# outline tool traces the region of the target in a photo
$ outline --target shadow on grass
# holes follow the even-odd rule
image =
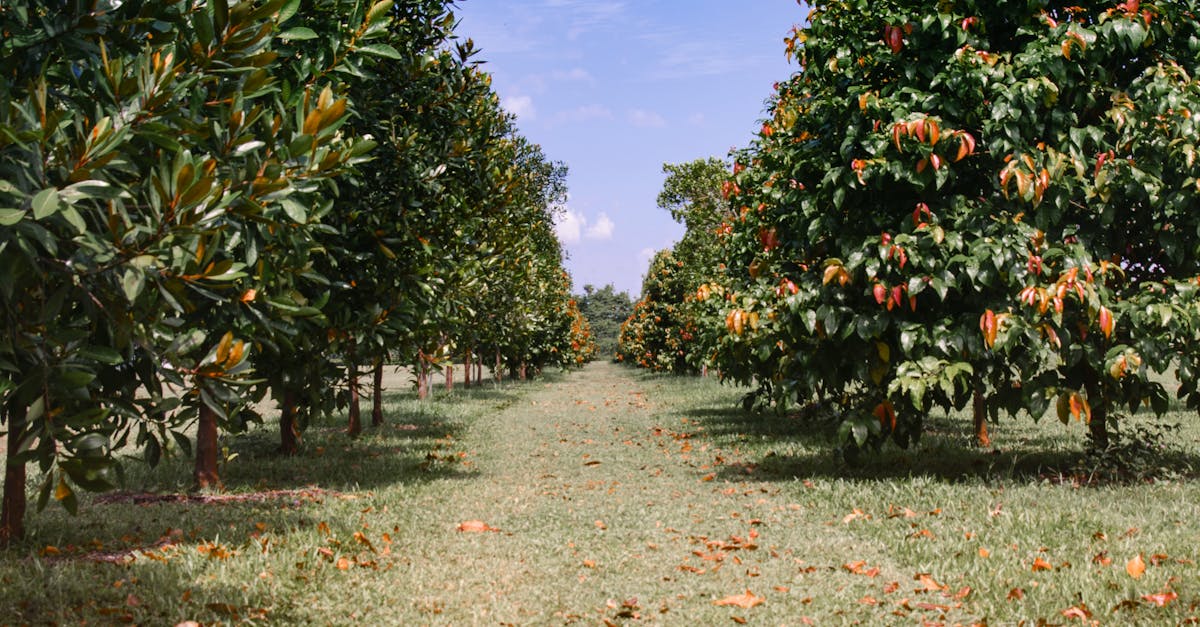
[[[1067,439],[1023,417],[992,424],[994,448],[974,447],[970,417],[937,414],[926,418],[921,441],[904,450],[890,442],[877,452],[867,450],[848,457],[841,452],[837,422],[766,413],[760,414],[736,408],[698,407],[684,413],[705,426],[705,432],[719,442],[739,446],[751,456],[745,462],[757,464],[752,475],[760,479],[788,481],[800,478],[879,480],[912,477],[922,477],[949,482],[978,481],[1039,481],[1080,484],[1142,483],[1164,477],[1200,478],[1200,455],[1191,447],[1171,446],[1151,451],[1133,434],[1123,448],[1102,456],[1088,451],[1082,427],[1078,439]],[[745,466],[724,467],[716,476],[737,481],[746,479]]]

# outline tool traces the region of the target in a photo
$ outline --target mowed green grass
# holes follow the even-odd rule
[[[387,426],[350,441],[334,424],[314,426],[299,457],[277,458],[273,425],[228,442],[234,458],[223,466],[226,493],[204,498],[90,498],[77,518],[52,508],[31,518],[29,542],[0,556],[0,622],[382,624],[764,624],[1068,624],[1085,615],[1102,624],[1178,624],[1200,616],[1198,438],[1195,417],[1176,411],[1166,421],[1184,423],[1154,480],[1085,483],[1084,425],[1008,418],[993,428],[996,451],[968,447],[969,420],[960,416],[931,418],[931,433],[912,451],[889,449],[850,468],[832,451],[830,430],[791,418],[749,414],[733,409],[742,391],[709,380],[651,375],[600,362],[578,372],[527,383],[484,386],[418,403],[405,390],[387,394]],[[187,460],[178,460],[152,474],[130,467],[129,490],[179,496],[187,484]]]

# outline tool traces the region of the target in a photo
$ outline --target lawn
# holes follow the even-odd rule
[[[1083,459],[1084,425],[1008,418],[993,427],[995,451],[969,448],[970,422],[962,416],[932,417],[928,436],[912,451],[889,449],[849,467],[831,449],[831,429],[789,417],[751,415],[733,408],[742,391],[708,380],[651,375],[600,362],[574,373],[522,384],[487,385],[418,403],[407,390],[386,395],[387,425],[351,441],[332,423],[309,430],[300,456],[277,458],[273,425],[229,441],[224,493],[186,496],[188,461],[175,460],[151,474],[131,464],[127,492],[89,498],[76,518],[53,508],[30,518],[30,540],[0,557],[0,616],[13,623],[135,623],[500,624],[960,624],[1073,623],[1084,617],[1105,624],[1176,624],[1200,617],[1200,527],[1197,516],[1200,433],[1191,414],[1171,413],[1166,451],[1137,454],[1118,477],[1112,463]]]

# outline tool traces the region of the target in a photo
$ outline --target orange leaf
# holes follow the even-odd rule
[[[1048,571],[1053,570],[1053,566],[1048,562],[1042,558],[1038,556],[1035,560],[1032,566],[1032,571],[1035,572],[1044,571]]]
[[[1006,597],[1008,601],[1018,600],[1022,600],[1025,596],[1025,591],[1020,588],[1012,588],[1008,593]]]
[[[348,558],[343,556],[338,559],[336,563],[336,568],[340,570],[348,570],[350,566],[350,562]]]
[[[1160,593],[1142,595],[1142,598],[1151,603],[1159,607],[1162,607],[1179,597],[1174,591],[1165,591]]]
[[[478,520],[471,520],[460,523],[456,529],[461,532],[472,533],[495,532],[500,530],[492,527],[485,522]]]
[[[1113,331],[1114,325],[1113,317],[1111,311],[1102,305],[1099,309],[1099,325],[1106,338],[1110,337]]]
[[[713,605],[722,606],[734,606],[746,609],[752,608],[765,602],[765,598],[754,595],[748,588],[745,593],[738,595],[734,595],[713,601]]]
[[[990,555],[990,551],[986,548],[980,547],[978,550],[978,555],[982,558],[988,558]]]
[[[835,263],[826,267],[823,273],[823,286],[831,282],[837,278],[842,270],[842,266]]]
[[[1085,605],[1081,604],[1081,605],[1072,607],[1061,612],[1062,615],[1067,618],[1077,618],[1081,620],[1086,620],[1092,616],[1092,614]]]
[[[998,325],[995,313],[989,309],[984,312],[980,319],[980,327],[984,337],[986,345],[990,348],[994,347],[998,331]]]
[[[1139,579],[1145,573],[1146,565],[1140,553],[1138,555],[1128,561],[1126,565],[1126,572],[1134,579]]]
[[[916,590],[919,592],[931,592],[945,590],[947,587],[939,583],[929,574],[925,573],[919,573],[913,577],[914,579],[919,581],[922,587]]]

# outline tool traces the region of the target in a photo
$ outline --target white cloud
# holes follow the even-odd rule
[[[523,118],[527,120],[532,120],[536,118],[536,111],[531,96],[512,96],[503,98],[501,103],[503,108],[519,118]]]
[[[582,123],[597,120],[610,120],[614,117],[612,111],[603,105],[595,104],[582,106],[566,111],[561,111],[556,114],[551,122],[552,125],[557,125],[575,123]]]
[[[564,209],[555,219],[555,229],[560,241],[564,244],[577,244],[584,239],[593,240],[607,240],[611,238],[615,230],[615,223],[602,211],[593,223],[583,212],[568,208]]]
[[[576,67],[566,71],[557,71],[552,74],[552,78],[559,81],[571,81],[594,82],[594,79],[588,71],[582,68]]]
[[[689,125],[696,126],[701,126],[705,123],[706,119],[704,113],[695,113],[688,117],[687,121]]]
[[[593,225],[588,226],[586,233],[587,239],[600,240],[606,240],[611,239],[615,226],[613,222],[606,213],[601,212]]]
[[[666,126],[666,121],[662,116],[655,112],[638,109],[629,111],[628,116],[630,123],[639,128],[661,128]]]
[[[568,208],[555,218],[555,230],[561,242],[565,244],[571,244],[578,243],[581,239],[581,235],[585,227],[586,219],[583,215]]]

